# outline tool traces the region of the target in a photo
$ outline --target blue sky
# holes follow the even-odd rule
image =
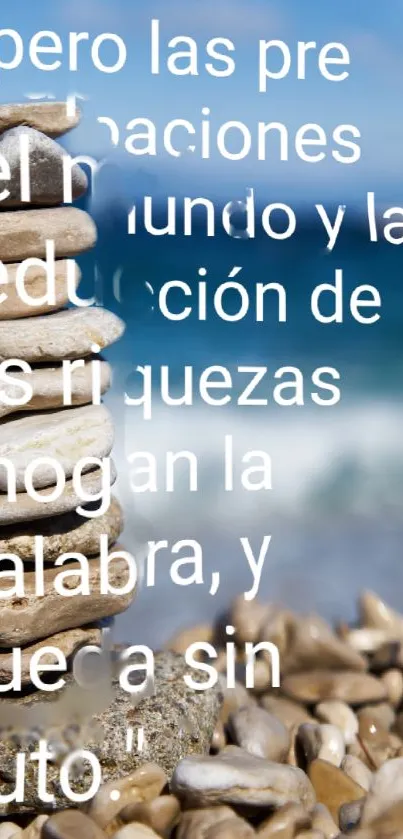
[[[178,162],[140,158],[134,162],[163,179],[194,179],[194,186],[221,178],[223,184],[246,185],[259,182],[267,187],[283,185],[286,191],[300,195],[315,193],[315,198],[356,195],[361,191],[374,188],[398,196],[403,172],[403,131],[400,108],[403,85],[403,52],[401,48],[403,0],[392,0],[382,4],[374,0],[179,0],[16,0],[2,11],[2,27],[17,29],[27,43],[34,32],[45,29],[57,31],[66,46],[68,31],[87,31],[93,36],[109,30],[124,37],[130,55],[124,69],[117,75],[104,75],[94,70],[84,56],[80,72],[70,74],[64,65],[56,72],[44,74],[32,68],[28,59],[14,72],[0,71],[0,97],[2,101],[19,100],[31,92],[47,92],[61,98],[74,91],[85,94],[84,121],[68,141],[72,149],[101,155],[105,150],[105,129],[97,124],[97,116],[110,115],[123,126],[133,117],[148,116],[159,125],[177,116],[199,122],[202,106],[210,106],[213,125],[232,119],[242,120],[252,127],[260,120],[284,122],[292,131],[305,122],[318,122],[329,132],[339,123],[354,123],[361,129],[362,160],[354,166],[339,166],[332,161],[312,166],[294,159],[286,163],[257,163],[253,158],[235,164],[216,159],[207,162],[188,156]],[[320,46],[329,41],[343,41],[351,53],[350,78],[345,82],[333,85],[322,78],[314,65],[307,81],[297,81],[291,70],[289,78],[272,83],[266,96],[257,92],[257,59],[259,38],[286,40],[294,54],[297,40],[316,40]],[[149,71],[149,26],[152,17],[160,18],[164,42],[175,35],[191,35],[199,41],[201,56],[206,39],[227,35],[236,45],[237,71],[230,79],[213,79],[203,71],[198,78],[174,78],[167,72],[153,78]],[[6,59],[4,39],[0,46]]]

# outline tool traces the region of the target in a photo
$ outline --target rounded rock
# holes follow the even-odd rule
[[[326,805],[336,823],[338,822],[339,809],[343,804],[360,799],[365,795],[365,791],[340,769],[324,760],[317,759],[312,762],[309,767],[309,776],[319,802]]]
[[[132,804],[128,804],[123,810],[119,812],[119,820],[129,823],[134,822],[145,824],[155,831],[156,833],[164,839],[168,839],[179,820],[181,810],[179,802],[175,796],[169,795],[160,795],[152,800],[145,802]]]
[[[346,755],[341,764],[341,768],[354,782],[358,784],[366,791],[368,791],[371,785],[373,774],[367,766],[357,757],[353,755]]]
[[[286,676],[282,684],[282,691],[292,699],[308,704],[316,704],[325,700],[340,700],[352,705],[359,705],[369,702],[378,702],[386,699],[386,689],[382,682],[370,674],[347,671],[336,671],[316,670]]]
[[[53,138],[59,137],[77,126],[80,120],[80,111],[76,106],[74,109],[68,108],[66,102],[27,102],[0,105],[0,132],[19,126],[29,126]]]
[[[148,763],[131,774],[120,779],[111,781],[103,785],[91,802],[88,813],[92,820],[101,828],[106,828],[120,811],[130,805],[149,801],[160,795],[167,782],[167,777],[164,771],[156,764]],[[120,792],[117,800],[111,797],[111,792]]]
[[[289,732],[285,725],[272,714],[262,708],[248,706],[239,709],[230,716],[228,724],[229,732],[235,744],[250,754],[276,762],[281,763],[285,761],[290,747],[290,737]]]
[[[347,703],[339,701],[320,702],[316,707],[315,712],[316,717],[322,722],[331,724],[336,726],[342,731],[344,739],[346,745],[350,745],[355,742],[359,727],[357,717]]]
[[[46,314],[62,309],[69,303],[69,295],[72,296],[72,290],[76,291],[81,278],[81,272],[77,263],[72,260],[65,260],[59,259],[54,262],[54,287],[50,286],[55,294],[51,297],[52,302],[48,302],[49,295],[48,282],[45,265],[30,266],[24,270],[24,287],[28,300],[23,300],[17,290],[17,271],[21,270],[21,263],[13,263],[3,266],[3,275],[6,270],[5,281],[2,285],[2,294],[6,297],[0,301],[0,321],[24,318]],[[70,278],[70,286],[67,279]]]
[[[78,837],[82,837],[86,839],[106,839],[104,832],[100,830],[96,823],[83,813],[73,810],[65,810],[50,817],[45,823],[42,829],[41,839],[78,839]]]
[[[91,249],[95,245],[97,236],[95,225],[91,217],[85,211],[71,207],[59,207],[50,209],[20,210],[1,213],[0,241],[0,261],[7,263],[14,263],[33,257],[46,258],[46,241],[54,241],[56,258],[71,257]]]

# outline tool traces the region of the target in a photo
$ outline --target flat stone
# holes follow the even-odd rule
[[[27,102],[19,104],[5,104],[0,106],[0,131],[2,132],[17,126],[29,126],[53,138],[60,136],[77,126],[80,120],[80,110],[76,107],[72,115],[67,111],[67,102],[55,102]]]
[[[325,700],[339,700],[351,705],[359,705],[364,703],[381,701],[386,698],[386,690],[382,682],[370,674],[350,671],[338,671],[316,670],[289,675],[285,677],[282,684],[282,691],[291,698],[309,705],[318,703]]]
[[[216,807],[208,807],[201,809],[191,809],[182,813],[180,823],[177,829],[176,839],[206,839],[209,835],[210,830],[222,823],[226,823],[234,817],[235,813],[229,806],[218,806]]]
[[[367,669],[367,663],[365,659],[345,642],[337,637],[327,622],[317,615],[311,615],[307,617],[294,619],[294,624],[289,635],[291,639],[286,651],[282,658],[282,666],[285,673],[289,673],[324,668],[328,670],[350,670],[363,671]]]
[[[66,481],[64,488],[59,497],[52,500],[48,500],[54,493],[53,486],[36,492],[42,501],[35,500],[27,493],[18,493],[16,502],[9,501],[7,495],[0,494],[0,525],[6,525],[37,520],[46,517],[58,516],[75,510],[79,507],[86,506],[91,502],[91,496],[95,498],[104,490],[104,469],[96,468],[91,472],[84,474],[81,479],[82,490],[85,500],[78,495],[71,479]],[[114,484],[116,480],[116,469],[112,460],[110,460],[110,485]],[[98,507],[101,503],[96,502]]]
[[[150,761],[154,762],[170,777],[174,768],[184,756],[208,752],[210,739],[219,714],[221,695],[218,688],[200,691],[187,687],[183,676],[187,674],[198,680],[197,672],[187,667],[182,657],[169,653],[155,655],[154,676],[155,694],[133,702],[133,696],[115,685],[111,696],[101,685],[100,690],[78,690],[71,681],[56,695],[37,693],[25,698],[0,701],[0,718],[4,726],[7,719],[14,722],[0,737],[0,779],[2,794],[10,794],[15,788],[16,754],[23,749],[28,754],[28,745],[21,746],[21,740],[35,729],[36,737],[51,738],[55,748],[59,741],[61,751],[69,739],[72,725],[77,727],[76,747],[94,752],[101,764],[103,782],[119,781]],[[44,812],[44,805],[38,794],[37,761],[27,761],[28,770],[25,777],[25,794],[23,803],[0,803],[0,816],[8,817],[15,812]],[[47,790],[55,795],[55,808],[71,807],[71,803],[62,793],[59,781],[60,767],[51,762],[47,769]],[[130,725],[136,732],[140,727],[144,727],[144,747],[141,753],[127,751],[127,730]],[[92,769],[86,762],[73,788],[78,793],[88,791],[92,781]],[[143,655],[138,662],[141,666],[140,670],[130,675],[131,683],[141,689],[145,676]],[[20,729],[20,740],[11,737],[14,727]],[[129,662],[137,661],[133,655]],[[184,717],[189,724],[183,725]]]
[[[319,758],[339,767],[345,755],[345,744],[342,732],[338,727],[330,724],[305,723],[300,726],[298,730],[297,740],[300,750],[308,764],[314,759]]]
[[[22,835],[22,831],[20,827],[14,823],[10,822],[3,822],[0,826],[0,839],[20,839],[21,835]]]
[[[66,359],[74,359],[92,355],[95,345],[102,349],[117,341],[122,336],[125,327],[123,321],[114,314],[99,307],[70,309],[43,317],[34,317],[15,321],[3,321],[0,330],[0,361],[15,358],[30,362],[56,361],[61,362]]]
[[[312,823],[312,829],[318,831],[327,839],[335,839],[340,833],[338,825],[333,818],[327,807],[323,804],[317,803],[314,808],[311,815]]]
[[[393,634],[396,639],[402,638],[403,634],[403,616],[393,609],[387,604],[376,594],[367,591],[362,594],[359,601],[360,621],[363,626],[375,629],[387,630],[388,632]]]
[[[284,723],[286,727],[290,730],[306,722],[314,722],[313,717],[309,714],[304,706],[291,700],[268,693],[260,698],[260,704],[267,710],[273,714]]]
[[[88,816],[83,813],[76,810],[65,810],[50,817],[43,826],[41,835],[41,839],[78,839],[78,837],[82,837],[86,839],[106,839],[105,834]]]
[[[65,515],[22,524],[17,526],[11,526],[0,528],[0,554],[9,553],[15,554],[26,562],[33,561],[35,557],[35,537],[39,535],[43,537],[43,554],[45,563],[52,563],[63,553],[79,552],[88,557],[99,553],[101,535],[107,534],[109,546],[115,542],[123,530],[124,525],[123,510],[116,498],[112,498],[108,511],[104,515],[88,519],[75,512],[66,513]]]
[[[23,406],[0,405],[0,418],[23,411],[41,411],[55,409],[64,407],[64,398],[63,391],[64,379],[62,367],[45,366],[32,369],[31,373],[11,373],[12,377],[17,383],[2,385],[2,392],[10,399],[21,400],[21,388],[18,382],[29,384],[34,392],[30,401]],[[93,370],[91,362],[87,362],[84,366],[73,370],[71,377],[71,401],[73,406],[77,406],[92,403],[93,399]],[[107,362],[101,361],[100,366],[100,377],[101,395],[107,391],[111,383],[111,368]]]
[[[21,835],[21,839],[42,839],[42,830],[45,824],[48,819],[48,815],[40,815],[31,822],[29,826],[23,831]]]
[[[125,611],[133,600],[135,592],[120,595],[100,593],[100,579],[101,575],[99,558],[88,559],[89,595],[78,594],[70,596],[63,596],[54,589],[55,578],[64,571],[73,572],[64,583],[64,589],[76,589],[81,581],[81,564],[76,561],[64,563],[62,567],[47,568],[44,572],[44,596],[37,596],[36,591],[36,572],[24,572],[24,597],[12,596],[0,600],[0,647],[9,648],[26,645],[59,632],[110,617]],[[109,584],[115,588],[122,588],[127,584],[128,576],[127,562],[122,558],[118,557],[109,562]],[[12,578],[3,577],[0,581],[0,591],[9,591],[12,585]],[[118,544],[114,549],[114,553],[123,549]]]
[[[52,139],[35,129],[24,126],[20,126],[0,134],[0,157],[9,164],[10,178],[3,182],[3,189],[8,191],[9,195],[0,202],[0,209],[9,208],[27,208],[32,205],[49,206],[61,204],[65,202],[64,187],[64,160],[68,155],[64,148]],[[85,172],[77,164],[71,168],[71,187],[73,201],[86,192],[88,185],[88,180]],[[29,163],[29,181],[30,193],[28,202],[21,200],[21,161],[25,161],[25,154]]]
[[[341,769],[358,784],[365,790],[368,791],[371,785],[373,775],[369,768],[357,757],[353,755],[346,755],[341,764]]]
[[[248,602],[242,594],[234,600],[232,605],[229,618],[231,623],[236,629],[236,635],[239,645],[248,642],[254,643],[259,640],[262,627],[270,612],[270,606],[261,603],[255,599]]]
[[[250,754],[276,762],[282,762],[286,760],[290,746],[290,736],[288,730],[284,724],[272,714],[262,708],[251,706],[246,706],[238,710],[230,716],[228,725],[229,731],[234,743]]]
[[[384,839],[401,839],[403,828],[403,802],[401,800],[389,807],[379,816],[374,819],[370,824],[362,826],[357,830],[350,834],[355,839]]]
[[[45,258],[46,254],[46,240],[54,242],[55,248],[55,258],[72,257],[88,250],[94,246],[97,237],[95,224],[89,214],[80,209],[67,206],[49,209],[21,210],[1,213],[0,242],[0,261],[7,263],[15,263],[31,257]]]
[[[346,746],[351,745],[355,742],[359,729],[357,717],[347,703],[339,701],[321,702],[315,709],[315,715],[321,722],[328,723],[335,725],[343,732],[344,739]]]
[[[69,260],[55,260],[54,287],[54,303],[49,304],[43,299],[48,293],[48,282],[46,276],[46,268],[40,265],[28,267],[25,272],[24,287],[29,300],[25,302],[18,294],[16,282],[17,272],[21,263],[11,263],[2,267],[7,270],[6,282],[1,282],[0,295],[0,321],[36,316],[59,310],[69,303],[69,291],[76,290],[81,278],[81,272],[78,265],[74,260],[70,260],[71,267],[69,267]],[[71,272],[72,279],[69,290],[67,279]],[[1,299],[3,295],[7,295],[5,299]]]
[[[23,688],[27,687],[31,684],[30,673],[30,664],[33,655],[42,648],[51,646],[55,647],[63,653],[67,661],[83,646],[92,645],[100,646],[102,637],[100,628],[90,626],[69,630],[49,637],[35,644],[22,648],[21,665],[21,683]],[[13,658],[11,652],[4,652],[0,651],[0,684],[10,684],[13,677]],[[46,665],[55,665],[55,656],[47,653],[41,657],[41,664]]]
[[[209,806],[217,804],[246,805],[257,809],[269,807],[278,808],[288,802],[300,803],[309,809],[315,804],[315,797],[311,783],[303,771],[296,767],[276,763],[251,755],[236,747],[228,747],[216,756],[196,757],[187,757],[180,762],[174,772],[171,784],[171,791],[187,806]]]
[[[129,825],[126,825],[120,829],[114,834],[113,839],[159,839],[158,835],[149,826],[139,823],[133,823]]]
[[[0,457],[13,464],[16,476],[16,492],[22,492],[25,488],[25,477],[26,471],[34,461],[49,458],[59,464],[67,478],[71,478],[77,463],[85,457],[103,459],[111,453],[114,440],[114,428],[111,416],[105,407],[89,405],[70,409],[34,414],[30,416],[0,422]],[[32,482],[34,487],[39,489],[57,484],[55,468],[49,463],[39,463],[33,473]],[[0,464],[0,491],[8,492],[8,468]],[[92,469],[89,464],[84,472]]]
[[[365,795],[365,791],[340,769],[324,760],[317,759],[310,764],[308,772],[310,780],[314,788],[318,802],[322,803],[327,807],[337,824],[339,820],[339,809],[343,804],[361,799]]]

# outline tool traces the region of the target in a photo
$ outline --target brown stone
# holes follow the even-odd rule
[[[291,698],[309,705],[318,703],[325,700],[340,700],[352,705],[358,705],[370,702],[383,701],[386,697],[386,689],[382,682],[370,674],[350,671],[338,671],[316,670],[286,676],[282,684],[282,691]]]
[[[160,795],[168,780],[164,771],[154,763],[147,763],[130,774],[103,785],[90,804],[88,811],[89,815],[99,827],[106,828],[115,818],[121,810],[135,804],[151,801]],[[119,799],[111,798],[111,792],[119,792]]]
[[[30,664],[33,656],[36,652],[45,647],[55,647],[63,653],[67,661],[83,646],[92,645],[101,646],[101,629],[89,626],[70,630],[53,635],[33,645],[22,647],[21,672],[21,682],[23,689],[31,684],[30,673]],[[0,652],[0,684],[9,684],[13,677],[13,662],[11,652]],[[41,665],[55,665],[55,657],[50,652],[41,656]]]
[[[41,839],[82,839],[105,839],[105,835],[95,822],[83,813],[76,810],[65,810],[50,817],[43,826],[41,835]]]
[[[257,830],[256,833],[259,839],[292,839],[304,829],[308,829],[311,825],[311,820],[310,816],[304,808],[300,804],[289,803],[280,808],[275,814],[264,820]]]
[[[128,804],[119,814],[119,819],[126,823],[134,822],[146,824],[164,839],[169,839],[173,829],[177,825],[179,821],[181,811],[179,802],[175,796],[169,795],[161,795],[147,802]]]
[[[355,801],[365,796],[365,790],[356,783],[340,769],[324,760],[317,759],[312,762],[309,767],[308,774],[315,791],[318,802],[324,804],[330,812],[336,823],[338,823],[340,807],[347,802]]]

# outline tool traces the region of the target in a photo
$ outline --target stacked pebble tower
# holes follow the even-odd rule
[[[114,498],[102,514],[91,518],[76,512],[80,505],[93,513],[101,504],[100,495],[106,475],[110,487],[116,476],[110,456],[115,431],[108,411],[94,395],[94,381],[98,381],[95,391],[104,394],[110,385],[111,367],[96,354],[119,338],[124,330],[123,322],[112,313],[98,307],[68,307],[72,287],[76,291],[81,272],[72,258],[95,246],[96,228],[87,212],[63,204],[63,148],[54,140],[79,122],[79,113],[69,118],[64,103],[43,103],[0,106],[0,156],[8,163],[10,177],[2,182],[8,193],[0,203],[0,259],[3,264],[0,280],[0,361],[9,378],[0,385],[0,553],[16,554],[24,563],[24,597],[0,598],[0,685],[7,685],[11,680],[12,648],[22,648],[22,689],[31,687],[30,664],[33,654],[43,646],[56,646],[69,660],[79,646],[101,642],[100,621],[127,609],[133,595],[102,595],[99,590],[100,566],[100,534],[113,546],[123,529],[122,509]],[[56,592],[53,582],[62,569],[53,563],[62,553],[79,552],[88,558],[91,595],[64,597]],[[38,535],[43,537],[44,563],[44,597],[36,595],[34,561]],[[55,295],[50,306],[46,298],[47,282],[44,260],[49,253],[47,242],[54,243],[55,265]],[[28,204],[21,200],[22,150],[29,142],[30,192]],[[110,584],[118,588],[125,584],[127,571],[126,562],[118,556],[110,564]],[[30,257],[38,261],[26,270],[25,291],[38,305],[34,306],[17,291],[18,264]],[[72,171],[72,193],[74,200],[84,194],[88,186],[86,173],[76,164]],[[66,406],[63,360],[84,360],[71,369],[71,395]],[[77,493],[77,481],[73,481],[75,466],[85,458],[90,458],[82,477],[85,499]],[[17,501],[11,500],[8,461],[15,466]],[[27,474],[34,459],[42,460],[32,473],[33,492],[27,492]],[[17,373],[5,365],[13,358],[30,365]],[[22,387],[29,382],[33,397],[21,408]],[[63,491],[57,492],[58,475],[51,461],[60,463]],[[112,475],[96,464],[96,459],[108,458]],[[62,565],[64,570],[80,569],[77,561]],[[10,579],[2,578],[0,588],[10,590]],[[71,588],[76,588],[80,579],[71,575]],[[90,503],[91,495],[100,500]]]

